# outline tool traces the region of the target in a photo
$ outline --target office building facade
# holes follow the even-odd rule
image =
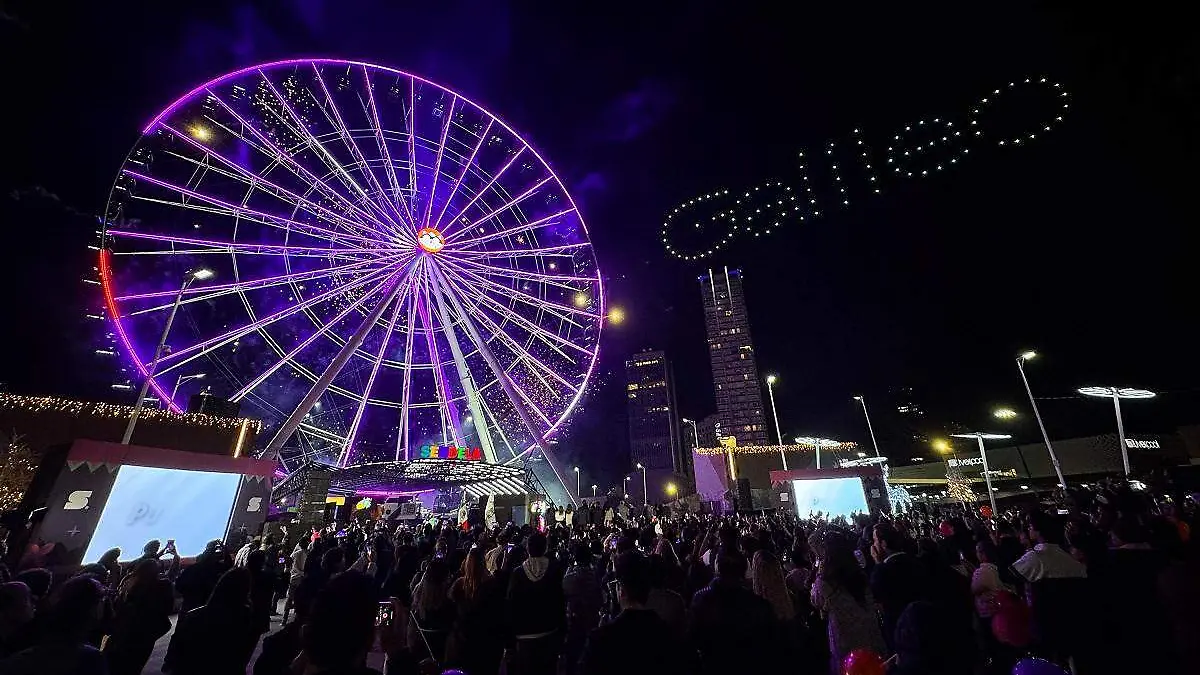
[[[707,275],[699,277],[716,402],[721,437],[735,437],[738,445],[770,445],[767,434],[761,387],[743,290],[743,276],[740,270],[725,268],[717,273],[710,269]]]
[[[627,405],[631,458],[632,464],[640,463],[652,470],[665,469],[683,473],[687,468],[687,460],[680,451],[682,447],[671,365],[662,351],[647,351],[632,355],[626,362]]]

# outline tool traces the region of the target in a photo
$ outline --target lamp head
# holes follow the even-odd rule
[[[768,385],[773,385],[777,380],[778,379],[776,375],[772,374],[771,374],[766,377],[766,381]]]
[[[580,469],[578,466],[576,466],[572,468],[574,472],[579,473]]]
[[[1037,352],[1032,350],[1028,350],[1020,354],[1019,359],[1027,361],[1037,357]]]
[[[645,468],[642,463],[637,463],[636,466],[636,468],[640,470],[644,470]]]
[[[859,395],[855,395],[854,397],[853,395],[853,400],[860,401],[860,402],[863,401],[863,396]]]
[[[198,269],[189,270],[187,274],[191,279],[199,281],[207,280],[215,276],[215,272],[208,268],[196,268]]]
[[[1010,420],[1015,418],[1019,415],[1016,411],[1010,408],[1002,407],[994,410],[993,413],[993,417],[1002,420]]]

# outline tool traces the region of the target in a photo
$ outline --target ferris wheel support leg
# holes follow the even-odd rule
[[[577,507],[579,495],[574,494],[562,476],[556,461],[546,445],[542,436],[516,392],[513,384],[505,371],[499,364],[491,350],[482,338],[473,322],[457,298],[453,293],[444,293],[463,319],[463,323],[487,364],[493,370],[502,389],[514,407],[534,442],[538,445],[556,477],[563,486],[565,492]],[[430,271],[436,285],[444,289],[447,284],[436,265],[430,265]]]
[[[361,344],[400,290],[400,280],[404,275],[404,271],[394,273],[385,287],[383,300],[376,306],[330,363],[297,407],[283,423],[264,451],[264,458],[272,459],[276,458],[283,445],[295,432],[313,407]]]
[[[454,333],[441,288],[437,283],[431,285],[436,306],[444,331],[452,353],[456,368],[466,396],[467,402],[485,458],[490,463],[496,463],[497,459],[485,416],[479,403],[478,394],[463,355],[462,350]],[[459,428],[458,434],[466,437]]]

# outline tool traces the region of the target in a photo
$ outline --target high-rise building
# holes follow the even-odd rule
[[[687,470],[688,464],[681,452],[680,432],[675,402],[675,394],[671,365],[662,351],[647,351],[632,355],[626,362],[627,403],[631,455],[631,462],[644,464],[648,469],[666,469],[681,473]]]
[[[743,290],[743,276],[740,270],[726,268],[715,275],[711,269],[706,276],[699,277],[717,408],[722,436],[734,436],[738,445],[768,445],[762,394]]]

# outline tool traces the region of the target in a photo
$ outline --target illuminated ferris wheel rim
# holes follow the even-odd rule
[[[594,261],[587,225],[575,201],[555,171],[538,151],[506,122],[472,100],[450,89],[430,80],[398,69],[362,61],[327,58],[294,58],[249,66],[204,82],[178,98],[146,125],[130,156],[140,147],[143,141],[165,127],[168,120],[182,108],[217,87],[257,73],[265,79],[267,72],[290,67],[311,67],[318,70],[318,80],[321,67],[348,68],[361,67],[368,78],[367,84],[370,88],[370,72],[386,73],[445,92],[501,128],[521,144],[521,150],[529,153],[547,172],[557,188],[557,193],[566,198],[570,208],[561,213],[572,213],[586,248]],[[161,368],[151,377],[147,359],[141,358],[124,323],[128,316],[122,314],[113,279],[112,251],[102,246],[99,259],[99,267],[106,308],[112,318],[117,336],[141,377],[149,377],[152,390],[162,400],[167,401],[170,409],[179,410],[180,406],[174,401],[157,377],[162,374]],[[576,391],[556,419],[545,420],[550,423],[531,442],[529,449],[548,438],[567,420],[578,405],[595,370],[599,354],[599,339],[603,326],[605,299],[602,276],[597,266],[590,282],[595,284],[594,300],[597,320],[594,324],[593,345],[587,359],[587,365],[577,383]],[[422,252],[426,255],[444,255],[452,252],[454,240],[435,228],[423,228],[413,239],[413,253],[419,259]],[[412,143],[429,141],[423,137],[418,139],[414,128],[408,128]],[[463,168],[464,175],[469,171],[479,171],[478,167],[471,166],[474,154]],[[430,229],[437,243],[429,243],[421,237]],[[404,366],[410,369],[439,367],[429,364],[422,366],[410,362]],[[105,218],[104,229],[110,231],[110,223]],[[369,392],[364,392],[362,396],[365,404]],[[443,206],[442,215],[446,214],[447,203]],[[418,165],[413,164],[411,170],[416,171]],[[110,206],[115,198],[110,194]],[[380,127],[381,136],[386,132]],[[369,164],[364,170],[371,171]],[[449,120],[446,125],[447,131],[450,126]],[[447,141],[443,133],[443,144]],[[454,198],[453,192],[447,199]],[[371,403],[379,403],[372,398]],[[375,288],[366,294],[374,293]]]

